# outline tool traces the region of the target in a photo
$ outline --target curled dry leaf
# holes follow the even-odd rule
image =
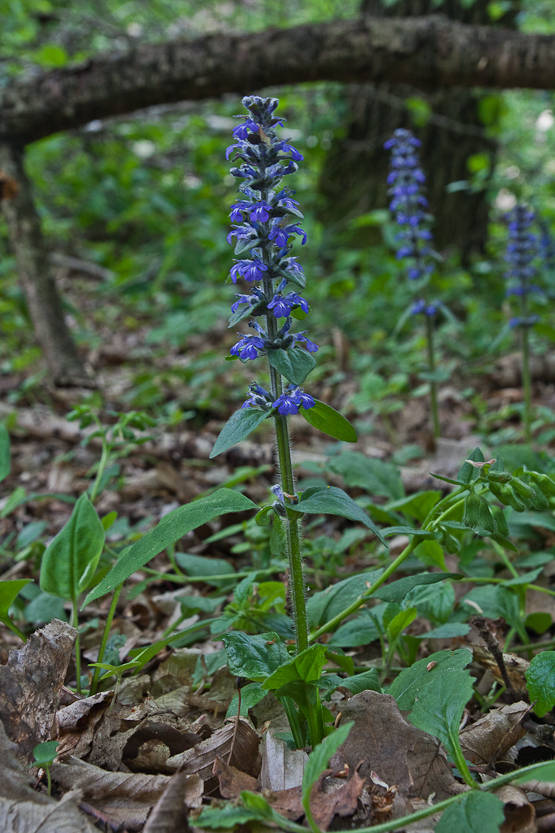
[[[131,830],[138,830],[142,828],[152,807],[160,798],[170,781],[170,777],[165,775],[152,775],[136,773],[107,771],[91,764],[71,757],[68,762],[54,764],[51,769],[53,780],[64,789],[79,789],[85,801],[109,819],[110,824]]]
[[[526,732],[521,722],[528,712],[530,708],[526,702],[519,702],[493,709],[480,719],[460,733],[461,747],[466,758],[474,764],[490,764],[500,759]]]
[[[315,823],[323,830],[328,830],[335,816],[352,816],[357,808],[358,799],[366,782],[365,778],[360,776],[356,770],[348,780],[330,777],[330,771],[326,771],[321,777],[311,793],[310,804]]]
[[[29,773],[16,758],[17,748],[8,738],[0,722],[0,758],[2,762],[2,780],[0,793],[0,830],[4,833],[52,833],[95,833],[96,829],[79,810],[77,804],[81,796],[79,792],[71,791],[58,802],[43,793],[34,790],[28,785]]]
[[[525,793],[521,788],[511,785],[507,785],[500,788],[495,794],[504,804],[504,810],[505,820],[501,826],[500,833],[536,833],[536,827],[535,812],[534,808],[528,800]]]
[[[51,739],[54,729],[55,717],[68,667],[76,634],[76,630],[68,624],[57,619],[33,633],[26,644],[20,649],[11,651],[6,665],[0,667],[0,718],[7,734],[18,746],[18,753],[32,761],[32,749],[40,742]]]

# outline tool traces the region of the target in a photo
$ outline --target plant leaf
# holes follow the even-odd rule
[[[307,603],[307,615],[311,626],[318,626],[332,618],[346,608],[364,593],[381,575],[382,570],[375,570],[348,577],[309,597]]]
[[[116,563],[100,583],[90,592],[85,600],[85,605],[113,590],[167,547],[172,545],[190,531],[223,514],[244,511],[258,507],[249,499],[243,495],[230,489],[220,489],[210,495],[176,509],[164,516],[160,523],[122,553]]]
[[[398,467],[390,463],[374,458],[369,458],[359,452],[349,450],[333,456],[329,460],[329,468],[334,472],[341,475],[348,486],[364,488],[369,494],[384,496],[392,500],[402,499],[405,493]]]
[[[0,423],[0,482],[6,478],[10,474],[11,466],[10,437],[7,429],[4,423]]]
[[[250,408],[242,408],[233,413],[222,429],[209,455],[212,458],[226,451],[243,440],[263,422],[268,417],[270,412],[261,409],[248,407]]]
[[[356,442],[357,436],[355,429],[345,417],[333,408],[325,403],[315,399],[315,404],[312,408],[299,410],[302,417],[312,426],[323,433],[336,439],[349,442]]]
[[[7,627],[19,636],[22,635],[15,625],[14,625],[9,616],[9,609],[22,588],[29,583],[32,579],[19,579],[17,580],[4,580],[0,581],[0,622],[4,623]]]
[[[473,690],[472,678],[465,668],[473,658],[471,652],[465,648],[452,651],[442,651],[432,654],[400,672],[387,691],[394,697],[400,709],[404,711],[410,710],[409,719],[412,724],[438,738],[454,757],[459,727],[465,705],[472,696]]]
[[[282,664],[264,681],[263,687],[268,690],[277,690],[290,683],[299,681],[307,683],[316,681],[320,678],[322,670],[326,662],[326,648],[322,645],[316,644],[311,646]]]
[[[326,487],[312,490],[308,497],[299,501],[294,508],[301,512],[311,514],[326,514],[337,515],[363,524],[374,533],[380,542],[385,546],[387,545],[381,532],[375,525],[366,512],[341,489],[336,487]]]
[[[526,673],[527,686],[531,702],[535,702],[534,709],[535,713],[540,717],[546,715],[555,705],[555,651],[544,651],[534,656]]]
[[[74,600],[91,584],[104,544],[105,532],[97,513],[87,494],[83,494],[76,502],[70,519],[50,544],[43,555],[40,574],[40,586],[42,590],[67,600]]]
[[[288,662],[289,656],[286,646],[278,634],[271,632],[253,635],[235,631],[223,636],[229,671],[236,676],[243,677],[255,682],[264,682],[279,667]]]
[[[309,815],[310,813],[310,796],[313,787],[333,756],[341,745],[345,742],[354,723],[355,722],[351,721],[340,726],[318,744],[312,752],[309,757],[304,770],[302,785],[302,804]]]
[[[436,833],[488,833],[498,833],[504,820],[503,802],[498,798],[490,793],[471,790],[461,796],[459,801],[453,804],[444,811],[439,822],[434,829]]]
[[[287,350],[282,349],[272,350],[268,350],[268,360],[271,366],[289,381],[296,385],[301,385],[307,376],[314,367],[316,362],[312,355],[303,349],[293,347]]]

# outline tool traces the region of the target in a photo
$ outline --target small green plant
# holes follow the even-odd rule
[[[47,741],[38,744],[33,748],[34,765],[45,770],[47,781],[47,792],[50,797],[52,788],[50,768],[55,759],[59,742],[57,741]]]

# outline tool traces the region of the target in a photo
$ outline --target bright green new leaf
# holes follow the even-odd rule
[[[11,466],[10,437],[7,429],[4,423],[0,423],[0,482],[6,478],[10,474]]]
[[[323,645],[317,644],[311,646],[279,666],[263,683],[263,687],[267,690],[278,690],[284,686],[298,681],[308,683],[317,681],[320,677],[327,658],[327,651]]]
[[[373,532],[381,543],[387,546],[382,534],[364,510],[349,497],[343,490],[336,487],[326,487],[312,490],[308,496],[300,501],[294,508],[301,512],[311,514],[326,514],[337,515],[363,524]]]
[[[302,803],[308,815],[310,813],[310,796],[313,787],[322,773],[328,765],[329,761],[343,743],[345,742],[354,723],[351,721],[340,726],[318,744],[310,755],[304,770],[302,785]]]
[[[504,820],[503,802],[493,794],[476,790],[472,790],[461,796],[460,800],[453,804],[444,811],[439,822],[435,828],[435,833],[498,833],[500,827]]]
[[[58,745],[59,747],[59,741],[47,741],[38,744],[34,747],[33,752],[34,759],[33,763],[37,766],[42,767],[49,765],[53,762],[56,756]]]
[[[75,600],[90,584],[94,576],[104,544],[105,532],[97,513],[86,493],[77,500],[69,520],[47,548],[42,559],[40,575],[40,586],[42,590],[67,600]]]
[[[301,408],[300,413],[308,423],[321,432],[336,439],[348,442],[356,442],[357,436],[355,429],[345,417],[329,405],[318,400],[315,400],[315,405],[311,408],[307,409]]]
[[[10,619],[9,614],[9,609],[22,588],[29,583],[32,579],[20,579],[18,580],[4,580],[0,581],[0,622],[4,623],[7,627],[19,636],[23,638],[23,635]]]
[[[85,600],[84,605],[112,591],[145,565],[154,557],[192,530],[223,514],[249,510],[257,507],[252,501],[243,495],[230,489],[220,489],[212,494],[174,510],[166,515],[157,526],[124,551],[104,579],[90,592]]]
[[[242,408],[233,413],[222,429],[218,437],[210,454],[211,459],[227,450],[243,440],[263,422],[268,416],[270,412],[255,408]]]
[[[307,376],[314,367],[316,362],[312,355],[303,349],[297,348],[293,348],[288,350],[278,349],[268,351],[268,360],[271,366],[289,381],[296,385],[301,385]]]
[[[393,619],[387,624],[387,635],[389,640],[393,641],[413,622],[417,615],[417,610],[413,607],[401,611],[393,617]]]
[[[534,656],[526,673],[527,686],[531,702],[535,704],[534,709],[535,713],[540,717],[546,715],[555,705],[555,651],[544,651]]]
[[[473,694],[472,676],[465,669],[472,659],[472,653],[465,648],[453,651],[445,650],[432,654],[400,672],[387,691],[394,697],[400,709],[404,711],[410,711],[409,719],[412,724],[438,738],[450,752],[456,758],[459,726],[465,706]]]
[[[286,647],[279,635],[273,632],[253,635],[235,631],[223,636],[229,670],[236,676],[263,683],[276,669],[289,661],[289,655]]]

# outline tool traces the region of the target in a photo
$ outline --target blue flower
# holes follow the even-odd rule
[[[298,386],[292,385],[288,385],[286,391],[279,396],[272,404],[273,408],[277,408],[279,414],[285,415],[298,414],[300,406],[306,409],[314,407],[315,401],[313,397],[301,390]]]
[[[259,258],[237,260],[231,268],[230,273],[233,283],[237,282],[238,277],[242,277],[249,282],[255,282],[263,279],[264,273],[268,270],[268,266]]]
[[[265,343],[263,339],[258,336],[250,335],[244,335],[237,343],[230,348],[230,354],[238,356],[242,360],[252,360],[257,358],[259,354],[264,352],[265,348]]]
[[[264,302],[264,294],[259,290],[255,288],[252,294],[236,294],[236,300],[231,307],[231,312],[235,313],[240,306],[247,305],[252,307],[256,307]]]
[[[307,301],[295,292],[292,292],[283,297],[279,294],[274,295],[267,307],[267,309],[271,309],[276,318],[288,317],[293,309],[300,307],[306,314],[310,310]]]
[[[317,352],[319,348],[318,346],[304,335],[304,331],[300,333],[294,333],[292,336],[293,342],[294,344],[298,343],[302,345],[308,352]]]
[[[428,260],[433,250],[424,242],[432,239],[429,223],[430,219],[424,210],[427,206],[427,200],[421,192],[421,187],[425,182],[425,176],[420,167],[417,149],[421,144],[409,130],[398,129],[384,145],[386,149],[391,150],[391,170],[387,179],[391,196],[390,209],[400,230],[395,237],[400,243],[397,252],[397,258],[413,261],[407,266],[407,275],[410,280],[419,280],[429,275],[433,269],[433,264]]]
[[[433,303],[429,303],[422,299],[419,299],[412,304],[411,310],[411,314],[415,315],[419,314],[423,314],[432,318],[436,313],[438,309],[437,305]]]
[[[240,407],[243,408],[255,407],[269,410],[272,406],[272,396],[265,388],[253,382],[249,387],[250,396],[246,399]]]
[[[249,218],[251,222],[267,222],[270,217],[271,207],[266,201],[262,201],[249,205]]]

